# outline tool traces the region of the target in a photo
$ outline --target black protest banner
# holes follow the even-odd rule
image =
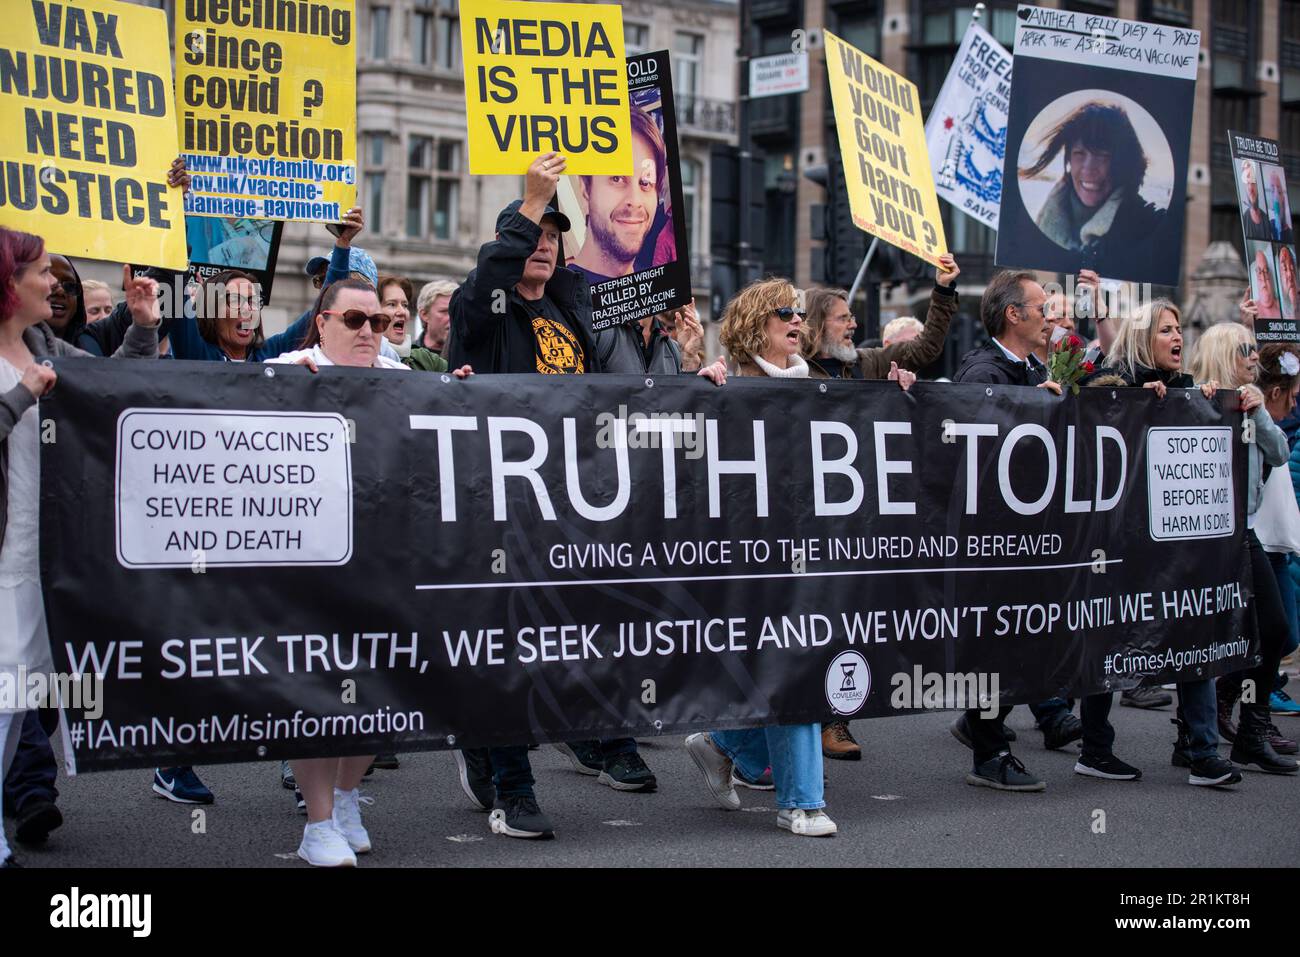
[[[1252,297],[1258,309],[1254,333],[1260,342],[1300,341],[1300,282],[1297,277],[1296,252],[1285,169],[1279,144],[1275,141],[1229,130],[1228,139],[1241,214],[1246,260]]]
[[[167,171],[178,153],[165,13],[113,0],[80,0],[75,4],[34,0],[8,5],[5,38],[0,44],[0,183],[0,225],[43,236],[51,252],[111,261],[129,260],[172,269],[184,268],[185,250],[180,193],[167,185]]]
[[[1208,401],[1199,392],[1089,389],[1060,401],[1041,390],[919,383],[909,394],[888,383],[731,380],[720,389],[699,378],[488,376],[469,379],[345,369],[57,359],[58,387],[41,405],[50,441],[42,446],[42,582],[57,668],[105,675],[102,715],[69,712],[70,757],[81,770],[557,740],[886,715],[977,700],[973,689],[1009,703],[1135,687],[1138,681],[1203,679],[1248,665],[1255,654],[1242,632],[1245,455],[1235,394]]]
[[[1022,4],[1018,11],[995,262],[1000,266],[1074,273],[1089,268],[1108,278],[1173,286],[1179,282],[1190,139],[1201,36],[1196,30]]]
[[[567,264],[584,276],[590,285],[593,307],[593,329],[598,330],[683,306],[691,301],[687,226],[668,50],[628,57],[627,63],[634,169],[632,176],[570,176],[559,185],[559,209],[569,217],[574,229],[564,238],[572,254]]]

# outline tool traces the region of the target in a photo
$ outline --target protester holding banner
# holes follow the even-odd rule
[[[564,157],[552,151],[538,156],[528,167],[523,200],[512,201],[496,218],[496,239],[481,246],[476,267],[452,296],[448,359],[453,367],[472,365],[478,373],[578,374],[601,371],[591,330],[591,300],[587,283],[572,270],[557,268],[561,234],[570,230],[569,218],[547,204],[567,166]],[[553,826],[537,805],[526,744],[455,752],[462,788],[475,807],[489,811],[492,832],[520,838],[552,838]],[[655,778],[637,757],[640,768],[633,768],[640,788],[649,788]]]
[[[907,341],[876,348],[856,348],[852,341],[857,324],[850,311],[847,290],[832,288],[815,288],[806,292],[807,326],[802,355],[809,361],[810,378],[886,379],[892,365],[916,373],[934,361],[942,354],[950,322],[957,309],[956,280],[961,271],[949,253],[939,257],[943,266],[938,268],[924,327],[920,335]]]
[[[51,356],[85,355],[56,336],[47,324],[52,314],[51,300],[58,282],[41,237],[0,228],[0,483],[0,485],[0,668],[14,687],[28,687],[18,670],[49,673],[53,668],[40,583],[38,511],[40,437],[37,400],[55,386],[56,373],[38,360]],[[147,358],[157,355],[157,320],[153,281],[133,279],[127,274],[124,283],[134,322],[116,358]],[[16,749],[24,719],[23,709],[0,709],[0,777],[6,775]],[[0,867],[13,867],[12,855],[0,831]]]
[[[363,280],[349,278],[332,284],[323,291],[313,312],[314,317],[301,349],[284,352],[265,361],[272,363],[304,365],[315,373],[323,366],[336,365],[409,371],[406,365],[381,353],[381,345],[391,320],[381,309],[374,287]]]
[[[733,776],[752,782],[762,779],[770,768],[775,787],[778,826],[796,835],[820,837],[836,834],[837,826],[825,812],[823,766],[820,724],[774,726],[692,734],[684,744],[717,801],[728,810],[741,809]],[[797,292],[788,280],[775,278],[754,282],[742,289],[726,308],[722,318],[721,342],[730,354],[737,374],[808,379],[810,367],[800,354],[800,336],[804,315],[798,309]]]
[[[1255,590],[1250,605],[1259,643],[1260,662],[1252,669],[1223,676],[1217,685],[1220,729],[1234,734],[1230,759],[1241,767],[1277,774],[1293,774],[1300,770],[1295,760],[1279,755],[1274,742],[1289,752],[1295,743],[1283,738],[1271,724],[1267,693],[1273,689],[1288,630],[1287,618],[1269,559],[1254,529],[1267,469],[1285,465],[1290,451],[1285,436],[1270,416],[1263,394],[1254,383],[1258,352],[1249,332],[1238,323],[1219,323],[1198,340],[1192,375],[1203,382],[1222,382],[1225,388],[1236,388],[1254,438],[1248,442],[1247,511],[1246,549]],[[1231,727],[1232,707],[1241,698],[1239,725]],[[1243,682],[1252,681],[1253,694],[1243,697]],[[1288,375],[1287,390],[1295,383]]]
[[[1087,385],[1098,387],[1147,387],[1163,397],[1167,388],[1193,388],[1194,379],[1182,371],[1182,344],[1178,311],[1168,300],[1157,300],[1121,325],[1106,367],[1087,379]],[[1172,758],[1173,766],[1189,768],[1188,784],[1195,786],[1224,786],[1239,783],[1242,777],[1232,763],[1219,757],[1216,727],[1214,683],[1212,679],[1177,683],[1178,703],[1176,718],[1171,719],[1178,731]],[[1204,394],[1211,398],[1217,385],[1212,382],[1201,388]]]
[[[587,284],[573,271],[556,268],[560,237],[570,226],[568,218],[547,204],[567,166],[564,157],[550,151],[538,157],[528,168],[523,201],[515,200],[499,214],[496,225],[497,238],[480,249],[476,267],[452,297],[448,362],[454,367],[470,364],[479,372],[514,373],[579,373],[600,371],[590,324],[590,294]]]
[[[1046,344],[1049,331],[1045,313],[1046,293],[1031,272],[1000,271],[990,279],[981,301],[980,313],[989,341],[965,355],[952,381],[1041,387],[1060,395],[1060,385],[1047,379],[1046,368],[1034,353]],[[1013,791],[1037,791],[1045,789],[1045,783],[1030,773],[1011,752],[1005,720],[1012,706],[1002,706],[996,718],[983,716],[978,709],[967,710],[951,727],[951,734],[974,752],[974,768],[966,779],[969,784]],[[1064,746],[1082,735],[1083,730],[1063,699],[1052,699],[1034,707],[1049,748]]]

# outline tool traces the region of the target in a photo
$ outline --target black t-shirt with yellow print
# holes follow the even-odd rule
[[[536,372],[546,374],[582,374],[585,368],[585,357],[580,338],[565,320],[561,311],[544,295],[540,300],[522,300],[528,315],[535,346]]]

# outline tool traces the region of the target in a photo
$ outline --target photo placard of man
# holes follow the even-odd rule
[[[661,196],[667,173],[667,150],[663,136],[652,118],[642,110],[632,109],[632,122],[634,169],[630,176],[580,176],[578,182],[578,203],[586,224],[585,241],[569,265],[593,286],[611,279],[632,274],[646,244],[655,241],[652,232],[661,203]]]
[[[1269,219],[1260,202],[1259,172],[1257,163],[1249,159],[1241,159],[1238,164],[1238,172],[1241,194],[1245,199],[1242,204],[1241,215],[1246,240],[1270,241],[1274,238]]]

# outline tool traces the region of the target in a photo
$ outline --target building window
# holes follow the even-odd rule
[[[454,140],[435,141],[432,137],[412,136],[408,144],[408,179],[406,232],[409,237],[455,240],[458,230],[460,176],[461,166],[461,143]]]
[[[1141,19],[1151,21],[1190,28],[1193,23],[1193,5],[1192,0],[1144,0]]]
[[[366,169],[361,196],[365,211],[368,229],[377,234],[383,233],[383,200],[385,180],[384,166],[385,160],[385,133],[366,133],[365,138],[364,164]]]
[[[377,6],[371,9],[371,34],[370,53],[372,58],[378,60],[386,59],[389,54],[389,34],[390,8]]]
[[[672,62],[674,94],[689,99],[700,93],[700,69],[704,48],[704,36],[682,31],[675,32]]]
[[[698,258],[700,252],[703,248],[699,241],[700,231],[700,218],[699,187],[701,176],[701,168],[699,163],[690,159],[682,159],[680,170],[684,208],[681,212],[687,231],[687,244],[691,255]]]
[[[629,56],[649,52],[649,25],[624,21],[625,52]]]
[[[416,64],[428,66],[433,63],[434,37],[434,17],[432,13],[426,10],[416,10],[412,12],[411,29],[412,59]]]
[[[940,4],[927,5],[927,11],[920,19],[919,32],[914,28],[915,49],[918,57],[918,85],[924,111],[928,112],[951,68],[954,55],[973,18],[973,7],[964,4],[936,10],[931,8]],[[1009,51],[1013,48],[1016,24],[1016,9],[1013,3],[1008,7],[995,7],[986,11],[980,22],[981,26]]]
[[[438,11],[437,24],[438,34],[437,65],[444,70],[457,71],[461,68],[460,51],[460,33],[458,0],[438,0]]]
[[[1250,0],[1213,0],[1212,51],[1212,84],[1214,89],[1252,90],[1254,86],[1253,54],[1250,36],[1254,18]]]
[[[846,10],[836,12],[836,34],[848,43],[874,58],[880,57],[880,26],[879,17],[874,4],[855,4],[850,12]]]

